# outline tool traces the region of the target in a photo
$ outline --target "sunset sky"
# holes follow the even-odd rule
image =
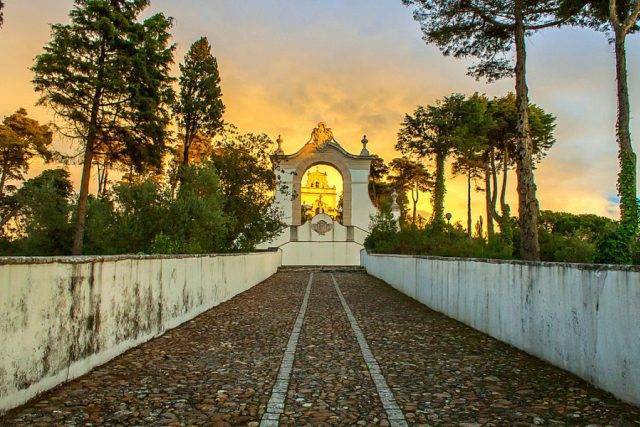
[[[409,10],[398,0],[224,0],[152,0],[152,12],[161,11],[175,18],[174,40],[177,45],[176,62],[181,62],[185,51],[199,36],[208,36],[219,64],[227,113],[224,118],[246,132],[264,132],[275,138],[281,133],[287,153],[295,151],[308,140],[312,128],[321,120],[332,128],[336,139],[350,152],[359,152],[361,135],[368,134],[370,151],[389,160],[397,155],[393,149],[398,129],[404,114],[453,92],[469,94],[478,91],[493,96],[502,95],[514,87],[509,79],[492,84],[478,82],[466,75],[467,62],[442,56],[436,48],[425,44]],[[617,216],[615,180],[617,165],[614,131],[615,115],[615,87],[612,49],[604,34],[584,29],[560,29],[541,32],[529,39],[529,81],[531,100],[557,116],[557,143],[536,173],[542,209]],[[38,98],[32,89],[30,66],[49,36],[49,23],[65,22],[73,0],[6,0],[5,25],[0,31],[0,115],[5,116],[24,106],[38,120],[48,121],[53,118],[46,109],[33,106]],[[632,127],[637,152],[640,135],[640,36],[627,38],[630,93],[633,114]],[[458,221],[465,217],[465,181],[449,179],[446,207]],[[482,194],[476,194],[474,217],[483,213]],[[420,209],[430,211],[425,194]],[[32,175],[41,170],[41,165],[35,165]],[[71,168],[75,180],[79,175],[76,168]],[[517,206],[512,190],[510,204]]]

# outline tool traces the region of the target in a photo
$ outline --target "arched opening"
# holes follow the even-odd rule
[[[334,167],[328,164],[320,163],[310,166],[304,173],[301,180],[300,196],[301,204],[301,218],[303,223],[311,219],[316,215],[321,214],[327,214],[335,220],[342,223],[343,217],[344,180],[341,173]]]

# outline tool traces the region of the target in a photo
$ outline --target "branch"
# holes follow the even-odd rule
[[[621,27],[620,21],[619,21],[617,13],[617,7],[616,0],[609,0],[609,18],[614,29],[620,29]]]
[[[525,30],[538,30],[546,28],[560,25],[568,20],[568,18],[563,18],[557,20],[535,25],[525,25]]]
[[[625,34],[634,26],[640,16],[640,0],[636,0],[635,6],[630,13],[630,14],[627,18],[623,24],[623,30]],[[612,3],[615,3],[615,0],[611,0]]]
[[[500,22],[490,15],[488,15],[485,11],[469,2],[467,5],[469,10],[477,15],[486,22],[498,27],[503,28],[511,28],[515,25],[512,23],[506,23]],[[464,12],[464,7],[463,10]]]

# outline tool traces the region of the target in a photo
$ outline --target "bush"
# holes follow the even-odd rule
[[[541,260],[545,261],[564,262],[587,263],[594,263],[596,256],[596,244],[573,236],[568,237],[558,234],[551,233],[545,230],[540,230],[539,237],[541,256]]]
[[[17,225],[14,232],[19,236],[6,246],[6,255],[31,256],[40,256],[69,255],[71,251],[73,228],[71,220],[73,189],[68,172],[62,169],[46,170],[36,177],[27,181],[16,193],[16,202],[20,209],[15,219]]]
[[[635,244],[629,241],[629,239],[620,227],[616,227],[616,228],[604,231],[597,242],[597,256],[594,262],[608,264],[631,264],[633,258],[632,253]]]
[[[469,238],[465,230],[459,225],[452,226],[438,223],[430,224],[425,228],[421,229],[412,225],[403,225],[399,231],[397,226],[388,212],[383,212],[372,219],[372,232],[365,241],[365,247],[373,253],[395,253],[411,255],[425,255],[451,257],[511,259],[511,247],[498,238],[492,240],[488,242],[481,238]]]

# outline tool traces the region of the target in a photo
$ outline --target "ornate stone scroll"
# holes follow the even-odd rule
[[[333,134],[331,129],[327,127],[325,123],[320,122],[316,128],[312,131],[311,142],[316,148],[321,149],[325,147],[327,143],[334,140]]]

